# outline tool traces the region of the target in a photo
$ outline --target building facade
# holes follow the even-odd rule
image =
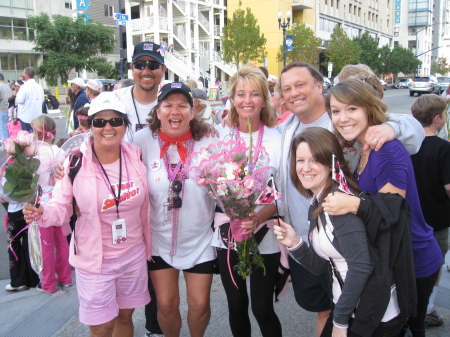
[[[396,4],[395,12],[394,43],[399,44],[406,48],[410,49],[422,63],[418,68],[417,75],[422,76],[432,75],[432,63],[436,61],[439,57],[446,57],[450,60],[447,55],[444,41],[450,37],[448,36],[449,8],[450,0],[395,0]]]

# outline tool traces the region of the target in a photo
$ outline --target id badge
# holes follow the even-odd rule
[[[112,222],[112,238],[113,244],[118,244],[125,243],[127,240],[125,219],[119,219],[117,220]]]
[[[135,130],[136,132],[146,127],[148,125],[144,124],[139,124],[138,122],[135,126]]]
[[[173,210],[172,203],[170,202],[166,202],[164,205],[164,225],[172,225],[173,221]]]

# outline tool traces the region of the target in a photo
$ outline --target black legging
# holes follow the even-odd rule
[[[281,324],[274,310],[274,291],[275,285],[278,275],[278,269],[280,261],[280,253],[262,255],[266,271],[265,277],[262,267],[254,269],[250,276],[250,291],[252,311],[259,325],[263,337],[282,337],[282,329]],[[233,250],[230,251],[230,266],[228,266],[226,249],[218,249],[218,261],[220,269],[221,280],[227,296],[229,313],[229,320],[233,337],[251,337],[251,326],[248,311],[249,300],[248,298],[246,280],[242,279],[233,268],[237,260],[237,253]],[[233,272],[233,277],[238,287],[235,286],[231,278],[229,270]]]

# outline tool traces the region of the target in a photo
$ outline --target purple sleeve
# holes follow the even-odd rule
[[[411,160],[403,145],[397,140],[387,142],[378,152],[371,151],[370,155],[373,163],[372,167],[373,177],[378,191],[388,183],[389,183],[398,188],[403,190],[407,190],[408,164]]]

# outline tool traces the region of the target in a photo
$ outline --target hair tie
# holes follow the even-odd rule
[[[86,120],[90,117],[83,115],[78,115],[76,116],[78,120]]]
[[[42,134],[42,141],[44,141],[46,137],[48,137],[52,139],[53,141],[55,138],[56,137],[52,134],[57,130],[55,129],[51,131],[46,131],[45,128],[45,124],[43,124],[43,130],[39,129],[36,125],[33,125],[33,128],[39,132],[43,133]]]

